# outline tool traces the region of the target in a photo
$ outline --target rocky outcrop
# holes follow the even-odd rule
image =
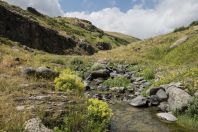
[[[56,31],[50,28],[46,27],[42,25],[38,22],[27,15],[27,16],[20,13],[14,10],[12,10],[8,8],[2,4],[0,4],[0,13],[1,11],[0,18],[0,36],[8,38],[11,40],[16,41],[31,48],[32,48],[45,51],[50,53],[61,54],[73,54],[78,51],[75,50],[76,47],[79,46],[77,42],[69,36],[65,36],[61,35]],[[87,46],[84,53],[87,54],[92,54],[95,52],[92,48],[88,48],[91,46]],[[35,14],[40,15],[32,8],[28,8],[28,11],[32,12]]]
[[[109,43],[102,42],[98,42],[96,45],[99,50],[111,50],[112,48],[111,44]]]

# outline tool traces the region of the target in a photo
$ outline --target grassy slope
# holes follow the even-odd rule
[[[38,16],[28,11],[22,9],[18,7],[9,5],[7,3],[0,1],[0,5],[5,7],[11,11],[14,11],[24,16],[25,17],[27,17],[32,20],[37,22],[43,26],[57,31],[61,34],[59,35],[68,36],[69,36],[77,40],[78,41],[83,41],[87,42],[93,46],[94,46],[94,48],[98,41],[99,42],[104,42],[111,43],[113,48],[121,45],[128,44],[129,42],[123,38],[119,38],[112,36],[110,36],[100,29],[99,29],[93,25],[88,21],[75,18],[59,17],[54,17],[42,16]]]
[[[106,32],[108,35],[113,36],[119,38],[121,38],[125,40],[130,43],[135,42],[139,40],[140,40],[140,39],[127,35],[122,33],[114,32]]]
[[[198,31],[196,26],[193,26],[188,29],[183,31],[160,36],[146,40],[138,42],[133,43],[127,46],[123,46],[118,48],[111,51],[97,53],[96,56],[98,58],[104,58],[109,59],[113,61],[123,61],[133,63],[138,63],[138,66],[145,68],[145,67],[155,70],[156,76],[159,80],[153,84],[158,85],[175,81],[182,81],[188,85],[190,90],[196,91],[197,87],[196,85],[198,77],[198,58],[197,60],[198,52]],[[168,50],[169,46],[179,39],[185,35],[189,36],[189,39],[181,45],[174,49]]]

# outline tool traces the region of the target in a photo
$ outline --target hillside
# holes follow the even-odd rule
[[[122,39],[123,39],[130,43],[135,42],[140,40],[140,39],[127,35],[122,33],[114,32],[106,32],[108,35]]]
[[[52,53],[61,54],[93,54],[99,50],[108,50],[119,46],[128,44],[128,41],[122,38],[114,37],[115,36],[110,36],[103,31],[99,29],[93,25],[88,21],[75,18],[70,18],[56,17],[54,18],[46,16],[38,12],[34,9],[30,7],[26,10],[22,10],[21,8],[7,4],[6,2],[0,1],[1,21],[1,29],[0,35],[21,43],[32,48],[38,49]]]
[[[164,35],[159,36],[142,41],[133,43],[126,46],[124,46],[105,52],[100,52],[95,55],[98,59],[104,58],[117,62],[137,64],[137,69],[149,69],[155,73],[158,79],[152,85],[158,86],[162,84],[169,83],[175,81],[175,82],[180,81],[184,83],[189,86],[189,90],[192,92],[197,90],[198,74],[198,58],[197,60],[198,52],[198,27],[195,21],[189,27],[176,32],[174,32]]]
[[[121,33],[103,31],[93,25],[88,21],[75,18],[68,18],[58,17],[52,18],[44,15],[31,8],[24,10],[0,1],[0,96],[0,131],[11,132],[35,131],[42,132],[75,132],[79,131],[84,132],[101,132],[108,131],[129,132],[133,131],[142,132],[178,132],[182,131],[187,132],[197,132],[198,128],[198,48],[198,22],[196,21],[187,27],[181,27],[170,33],[143,40],[138,39]]]

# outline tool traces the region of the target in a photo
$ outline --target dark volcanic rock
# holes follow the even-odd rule
[[[41,25],[37,22],[31,18],[20,14],[15,11],[10,10],[3,5],[0,5],[0,36],[6,37],[14,41],[16,41],[22,43],[22,44],[32,48],[41,50],[52,53],[59,54],[67,54],[66,50],[68,49],[73,50],[76,46],[77,42],[71,38],[69,37],[60,35],[57,31],[48,28]]]
[[[96,45],[99,50],[111,50],[112,48],[111,44],[109,43],[102,42],[98,42]]]
[[[89,54],[87,55],[92,55],[96,52],[94,48],[89,44],[85,43],[79,43],[79,47],[83,50]]]

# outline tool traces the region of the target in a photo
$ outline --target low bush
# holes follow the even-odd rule
[[[97,99],[89,99],[88,102],[78,107],[78,110],[73,110],[65,117],[64,121],[64,125],[62,125],[62,127],[53,129],[56,132],[63,132],[61,131],[68,132],[74,132],[78,131],[83,132],[104,132],[106,131],[108,127],[112,116],[112,112],[107,103],[99,100]]]
[[[103,82],[103,85],[111,87],[125,87],[129,86],[130,82],[130,80],[125,77],[116,77],[112,79],[109,79]]]
[[[63,91],[70,91],[74,90],[81,91],[84,89],[84,85],[81,80],[75,73],[76,72],[74,72],[69,69],[67,69],[63,71],[60,75],[60,76],[55,79],[55,82],[54,80],[56,90]]]
[[[112,111],[109,107],[107,103],[97,99],[89,99],[88,102],[88,116],[91,120],[104,124],[108,124],[110,122],[112,115]]]
[[[185,112],[187,115],[193,118],[196,118],[198,121],[198,97],[194,97],[191,102],[190,102],[186,111]]]

